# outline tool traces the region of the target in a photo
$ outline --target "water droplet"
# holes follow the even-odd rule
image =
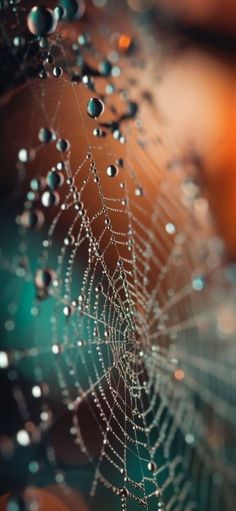
[[[107,175],[110,177],[115,177],[118,173],[118,167],[115,165],[109,165],[106,170]]]
[[[93,135],[97,137],[101,137],[105,136],[105,132],[101,129],[99,128],[95,128],[93,131]]]
[[[59,172],[54,171],[50,171],[47,175],[46,181],[51,190],[53,190],[57,188],[58,187],[62,186],[62,185],[64,181],[64,176]]]
[[[65,169],[65,165],[64,162],[58,162],[56,166],[59,171],[61,171]]]
[[[78,42],[81,46],[88,47],[89,47],[90,43],[90,38],[88,34],[80,34],[78,37]]]
[[[200,291],[204,289],[205,285],[205,280],[203,276],[199,275],[197,276],[195,276],[192,280],[192,286],[195,291]]]
[[[55,354],[59,354],[61,350],[59,345],[57,344],[53,344],[52,347],[52,352]]]
[[[30,462],[28,466],[29,467],[29,471],[34,474],[38,472],[39,468],[39,465],[37,461],[34,460]]]
[[[17,442],[22,446],[28,446],[30,442],[30,438],[28,432],[26,430],[22,429],[23,430],[19,430],[16,436]]]
[[[2,351],[0,351],[0,368],[3,369],[7,368],[9,364],[8,356],[6,352]]]
[[[130,101],[127,106],[127,109],[125,114],[125,118],[130,119],[135,117],[138,111],[138,107],[137,103]]]
[[[58,205],[60,199],[59,195],[55,192],[49,191],[45,191],[42,196],[41,201],[44,207],[50,207]]]
[[[32,389],[32,393],[33,397],[37,398],[41,397],[41,389],[39,385],[35,385]]]
[[[53,69],[53,76],[57,77],[55,78],[59,78],[61,77],[63,73],[63,69],[59,66],[55,66]]]
[[[23,148],[19,150],[18,155],[18,160],[23,163],[25,163],[33,160],[34,156],[34,151],[26,149],[27,148]]]
[[[64,316],[69,317],[71,314],[71,308],[68,306],[66,306],[63,308],[63,312]]]
[[[116,89],[114,88],[116,87],[112,84],[110,83],[106,85],[105,90],[106,94],[110,95],[114,93]]]
[[[39,41],[39,44],[40,48],[45,49],[47,49],[49,47],[49,43],[47,38],[43,37],[41,37]]]
[[[148,463],[147,467],[150,472],[155,472],[157,468],[156,464],[154,464],[156,463],[152,461]]]
[[[137,187],[135,190],[135,194],[138,198],[139,197],[143,196],[143,189],[141,187]]]
[[[20,48],[24,47],[24,46],[26,42],[24,37],[22,36],[17,36],[15,37],[14,37],[13,41],[13,45],[16,47]]]
[[[122,135],[120,130],[119,129],[115,129],[113,132],[113,137],[115,140],[119,140],[120,139]]]
[[[87,112],[89,116],[93,118],[97,118],[104,113],[104,103],[98,98],[93,97],[95,98],[90,98],[87,104]]]
[[[26,504],[24,500],[21,496],[17,495],[10,495],[10,497],[6,505],[6,511],[25,511],[26,507]]]
[[[58,139],[57,144],[56,142],[56,147],[59,152],[63,152],[67,151],[70,147],[70,144],[68,140],[64,139]]]
[[[111,73],[112,69],[112,65],[109,60],[102,60],[98,65],[98,69],[101,75],[105,76],[109,76]]]
[[[120,75],[120,67],[118,66],[114,66],[112,69],[112,74],[115,78],[116,77]]]
[[[87,87],[92,90],[94,89],[94,82],[92,77],[88,75],[84,75],[82,78],[82,83]]]
[[[64,10],[63,6],[59,5],[55,7],[53,13],[54,11],[54,16],[57,21],[59,21],[63,19],[66,15],[65,8]]]
[[[67,246],[71,246],[75,243],[75,239],[73,235],[69,234],[65,237],[64,241],[64,245]]]
[[[45,289],[47,290],[53,283],[56,279],[56,273],[54,270],[50,269],[37,269],[35,276],[35,284],[37,288],[41,289]]]
[[[186,433],[185,439],[186,443],[190,445],[194,443],[195,439],[193,435],[189,433],[187,435]]]
[[[64,10],[63,20],[67,21],[77,20],[81,19],[85,12],[85,4],[84,0],[60,0],[59,4]]]
[[[25,210],[22,214],[20,218],[20,224],[23,228],[28,229],[34,229],[36,230],[41,228],[44,222],[44,215],[42,211],[40,210]]]
[[[39,131],[38,137],[40,142],[45,143],[49,143],[52,139],[53,134],[52,133],[50,129],[46,128],[41,128]]]
[[[124,166],[124,162],[122,158],[120,158],[116,160],[116,164],[120,167],[123,167]]]
[[[34,6],[30,11],[27,18],[27,25],[29,30],[32,34],[37,36],[42,35],[46,35],[51,33],[56,29],[57,21],[54,16],[52,11],[48,8],[43,6]]]
[[[175,225],[171,222],[170,222],[166,224],[165,229],[167,233],[171,235],[175,234],[176,230],[176,229]]]
[[[30,184],[30,188],[34,191],[39,191],[43,189],[44,187],[45,182],[44,178],[35,178],[31,180]]]

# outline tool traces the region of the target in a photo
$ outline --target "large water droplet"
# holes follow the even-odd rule
[[[43,6],[34,6],[30,11],[27,18],[27,25],[29,30],[33,35],[40,36],[46,35],[52,33],[55,29],[57,24],[57,20],[55,18],[52,11],[48,8]]]
[[[104,103],[98,98],[90,98],[87,105],[87,112],[89,116],[93,118],[97,118],[104,113]]]

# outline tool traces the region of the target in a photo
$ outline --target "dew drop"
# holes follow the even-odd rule
[[[37,288],[45,290],[46,289],[47,290],[53,283],[56,279],[56,274],[54,270],[50,269],[37,269],[35,276],[35,284]]]
[[[135,117],[138,111],[138,106],[136,102],[130,101],[127,106],[127,109],[125,114],[125,118],[130,119]]]
[[[110,177],[115,177],[118,173],[118,167],[115,165],[109,165],[106,170],[107,175]]]
[[[116,160],[116,164],[120,167],[123,167],[124,166],[124,162],[122,158],[120,158]]]
[[[41,201],[43,206],[46,207],[50,207],[58,205],[60,199],[58,194],[55,192],[49,191],[45,191],[42,196]]]
[[[53,76],[57,78],[60,78],[61,77],[63,73],[63,69],[59,66],[55,66],[53,69]]]
[[[19,150],[18,155],[18,160],[23,163],[26,163],[33,160],[34,156],[34,152],[25,148],[23,148]]]
[[[25,210],[22,214],[20,218],[20,224],[23,228],[36,230],[41,228],[44,222],[44,215],[42,211],[40,210]]]
[[[65,165],[64,162],[60,161],[62,162],[58,162],[56,166],[59,171],[61,171],[65,169]]]
[[[46,35],[51,33],[56,29],[57,21],[54,16],[52,11],[48,8],[43,6],[34,6],[30,11],[27,18],[27,25],[29,30],[33,35],[40,36]]]
[[[49,43],[47,38],[43,37],[41,37],[39,41],[39,44],[40,48],[45,49],[47,49],[49,47]]]
[[[204,289],[205,285],[205,280],[203,276],[199,275],[195,276],[194,277],[192,280],[192,286],[195,291],[202,291]]]
[[[52,139],[53,134],[52,133],[50,129],[46,128],[40,128],[38,136],[40,142],[45,143],[49,143]]]
[[[46,181],[51,190],[54,190],[62,185],[64,181],[64,179],[63,175],[59,172],[54,171],[50,171],[47,175]]]
[[[87,112],[89,116],[93,118],[97,118],[104,113],[104,103],[98,98],[90,98],[87,104]]]
[[[89,47],[90,43],[90,38],[88,34],[80,34],[78,37],[78,42],[81,46],[88,47]]]
[[[176,229],[175,225],[171,222],[170,222],[166,224],[165,229],[167,233],[171,235],[175,234],[176,230]]]
[[[152,472],[156,471],[157,467],[155,463],[155,462],[152,461],[148,463],[147,467],[150,472]]]
[[[85,4],[84,0],[60,0],[59,2],[59,6],[63,7],[64,12],[63,19],[66,21],[78,20],[81,19],[85,12]]]
[[[137,197],[141,197],[143,194],[143,189],[141,187],[137,187],[135,190],[135,194]]]
[[[44,187],[44,178],[35,178],[31,180],[30,185],[31,190],[35,191],[34,192],[42,190]]]
[[[28,446],[30,442],[30,438],[28,432],[26,430],[22,429],[23,430],[19,430],[16,436],[17,442],[22,446]]]
[[[88,75],[84,75],[82,79],[82,83],[87,87],[92,90],[94,89],[94,82],[92,77]]]
[[[64,245],[67,246],[71,246],[75,243],[75,239],[73,235],[69,234],[65,237],[64,241]]]
[[[101,137],[105,136],[105,134],[103,130],[99,128],[95,128],[93,131],[93,135],[97,137]]]
[[[111,73],[112,69],[112,65],[109,60],[103,60],[99,63],[98,68],[98,69],[101,75],[105,76],[109,76]]]
[[[8,367],[9,363],[8,356],[6,352],[2,351],[0,351],[0,369],[4,369]]]
[[[56,142],[56,147],[59,152],[63,152],[67,151],[70,147],[70,144],[68,140],[64,139],[58,139],[57,144]]]
[[[63,6],[59,5],[55,7],[53,13],[54,11],[54,16],[57,21],[59,21],[63,19],[66,15],[65,8],[64,10]]]
[[[39,385],[35,385],[32,389],[32,393],[33,397],[38,398],[41,396],[41,389]]]
[[[63,309],[63,313],[65,317],[69,317],[71,314],[71,308],[69,306],[65,306]]]
[[[14,37],[13,41],[13,45],[16,47],[21,48],[25,46],[26,42],[24,37],[22,36],[18,36]]]

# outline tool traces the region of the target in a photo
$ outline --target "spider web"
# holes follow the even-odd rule
[[[74,485],[84,493],[90,508],[97,506],[99,491],[103,492],[103,507],[111,493],[116,509],[154,509],[178,511],[232,509],[234,494],[235,468],[233,459],[235,443],[235,371],[233,367],[235,320],[234,268],[224,266],[222,245],[214,233],[206,202],[195,180],[199,162],[192,152],[164,164],[150,86],[158,75],[158,69],[149,62],[159,47],[149,33],[150,26],[134,19],[132,27],[138,52],[129,57],[120,55],[114,48],[109,7],[83,20],[71,25],[69,31],[62,24],[49,39],[48,53],[54,57],[54,63],[45,62],[45,50],[39,50],[38,60],[43,62],[48,77],[28,81],[20,88],[14,108],[19,105],[26,92],[29,98],[20,114],[27,122],[18,140],[14,141],[15,155],[24,147],[34,156],[33,161],[16,163],[19,183],[15,185],[10,223],[12,229],[16,208],[19,227],[14,243],[7,238],[2,250],[1,264],[5,286],[2,294],[6,315],[4,341],[0,361],[10,383],[22,425],[12,436],[12,450],[18,445],[23,449],[41,442],[55,482],[63,487],[70,483],[61,452],[52,434],[61,418],[68,413],[72,420],[67,432],[78,451],[78,473]],[[59,203],[46,209],[41,201],[46,189],[45,178],[52,168],[61,174],[61,186],[57,190]],[[105,102],[105,113],[99,121],[87,119],[86,106],[90,96],[100,97]],[[44,225],[34,232],[22,227],[25,212],[36,210],[44,214]],[[112,63],[114,75],[106,79],[95,72],[102,58],[108,55]],[[51,272],[53,282],[44,289],[36,283],[38,270]],[[38,142],[38,133],[41,127],[50,128],[54,139],[47,145]],[[69,140],[70,148],[61,155],[55,148],[60,138]],[[93,75],[93,93],[80,81],[82,76]],[[34,476],[29,472],[30,484],[40,485],[40,462]],[[118,174],[111,178],[106,173],[107,165],[117,165]],[[59,80],[51,75],[55,65],[60,65],[64,71]],[[128,115],[130,100],[138,105],[137,116]],[[41,179],[39,191],[32,191],[32,178]],[[106,136],[96,138],[92,131],[99,126]],[[149,92],[149,101],[141,101],[141,91]],[[20,73],[24,75],[25,62],[19,59]],[[150,127],[144,124],[148,113],[151,118]],[[33,458],[36,463],[42,456],[41,452]],[[98,24],[96,19],[98,13],[104,17]]]

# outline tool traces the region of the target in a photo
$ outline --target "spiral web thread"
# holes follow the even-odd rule
[[[57,124],[58,113],[62,107],[64,90],[73,89],[74,107],[80,123],[80,136],[88,144],[83,159],[77,166],[72,164],[70,151],[56,158],[64,160],[64,183],[59,192],[61,201],[46,214],[44,207],[45,222],[41,232],[29,233],[20,227],[17,254],[11,260],[4,246],[1,264],[4,271],[12,273],[33,287],[37,268],[51,268],[56,274],[44,298],[36,296],[31,307],[34,322],[32,345],[15,350],[11,346],[11,328],[6,328],[8,366],[19,370],[24,359],[33,359],[41,370],[31,376],[42,389],[47,380],[42,362],[49,353],[53,358],[53,369],[64,409],[72,413],[73,425],[70,432],[89,465],[90,480],[88,493],[89,505],[93,506],[99,487],[103,486],[114,494],[117,509],[157,509],[171,511],[232,509],[235,468],[233,462],[233,448],[235,444],[235,371],[233,367],[235,319],[234,269],[222,266],[220,242],[197,220],[196,207],[205,203],[184,159],[177,170],[163,169],[154,201],[145,185],[148,169],[137,157],[138,174],[129,163],[135,156],[130,138],[139,127],[138,121],[129,120],[125,129],[125,166],[114,179],[108,178],[97,159],[100,153],[112,164],[120,155],[120,141],[116,143],[116,155],[109,145],[110,135],[102,142],[91,144],[91,137],[84,123],[85,103],[74,90],[85,86],[71,82],[71,48],[58,34],[51,36],[50,44],[65,72],[59,82],[53,81],[47,91],[44,80],[37,79],[26,86],[44,119],[44,125],[50,127],[59,139],[62,135]],[[100,451],[92,453],[80,425],[80,411],[85,403],[92,416]],[[40,413],[36,427],[40,432],[51,428],[49,396],[53,389],[49,386],[48,394],[40,396]],[[47,455],[55,473],[57,484],[66,484],[66,478],[51,444],[47,449]],[[24,145],[36,151],[35,165],[42,149],[40,144],[32,147],[31,136],[39,131],[33,111],[29,116],[29,136]],[[31,417],[30,403],[23,391],[15,394],[24,429],[25,417]],[[15,296],[11,295],[12,286],[8,285],[8,313],[16,314],[24,288],[23,282]],[[51,334],[43,347],[38,323],[42,309]],[[44,99],[50,94],[55,116],[49,117]],[[40,255],[35,269],[32,254],[32,242]],[[27,163],[18,165],[20,174],[26,166],[26,176],[23,182],[29,185]],[[153,157],[148,148],[156,143],[154,136],[146,148],[147,159]],[[117,78],[122,91],[128,76]],[[74,236],[74,243],[65,245],[63,240]],[[113,186],[115,180],[121,184],[115,193]],[[104,103],[110,105],[113,99],[112,94]]]

